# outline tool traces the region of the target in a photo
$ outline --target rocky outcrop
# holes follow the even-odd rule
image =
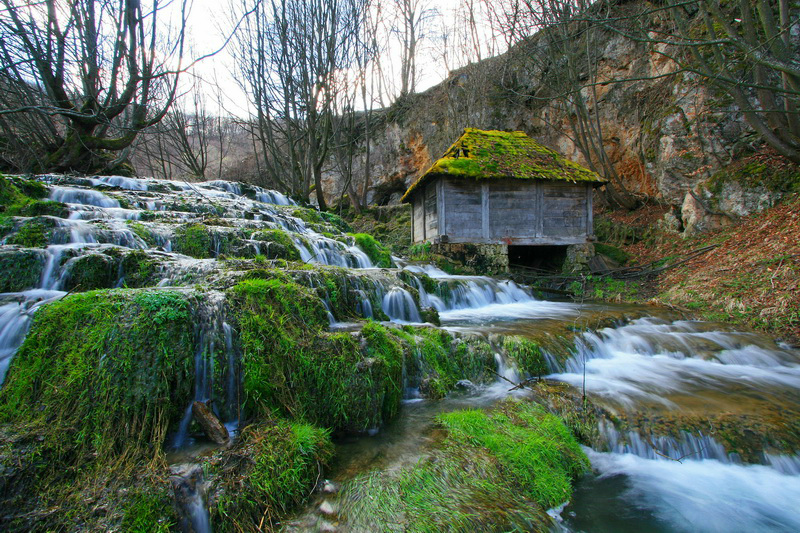
[[[584,90],[590,112],[597,115],[603,146],[625,188],[634,194],[658,199],[677,207],[693,208],[688,192],[752,148],[753,135],[731,99],[690,72],[679,72],[677,64],[666,56],[674,52],[663,46],[636,42],[612,31],[598,31],[596,83]],[[371,178],[374,190],[369,199],[374,205],[395,202],[403,191],[459,136],[464,127],[507,130],[520,130],[583,165],[590,163],[575,143],[570,123],[575,117],[557,99],[558,63],[550,65],[533,59],[542,45],[538,35],[503,55],[483,61],[451,74],[447,80],[423,93],[403,97],[383,113],[384,128],[378,130],[371,145]],[[753,201],[746,194],[727,196],[731,212],[745,212]],[[341,182],[335,174],[328,174],[325,186],[332,200],[340,198]],[[628,2],[613,8],[620,10],[633,9],[637,2]],[[771,201],[754,200],[759,207]],[[654,28],[664,21],[650,21]]]

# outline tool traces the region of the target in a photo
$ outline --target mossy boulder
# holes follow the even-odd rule
[[[382,326],[370,326],[375,334],[365,337],[365,354],[358,337],[350,334],[333,334],[325,332],[328,324],[326,312],[319,298],[311,291],[295,283],[276,279],[251,279],[240,282],[230,292],[230,307],[235,310],[242,348],[242,363],[244,398],[244,411],[247,417],[262,416],[275,410],[335,431],[361,431],[379,426],[386,415],[393,415],[402,393],[402,352],[377,333]]]
[[[540,377],[550,372],[546,358],[540,344],[532,340],[521,337],[512,336],[504,338],[503,343],[503,348],[508,357],[515,363],[517,367],[523,374],[526,378]]]
[[[158,270],[158,266],[157,261],[145,252],[140,250],[134,250],[129,252],[122,258],[121,263],[122,279],[124,286],[131,288],[139,288],[155,284],[156,281],[155,276]]]
[[[261,254],[265,256],[269,259],[284,259],[290,261],[300,261],[300,253],[291,238],[285,231],[278,229],[264,230],[256,232],[251,236],[251,239],[265,244],[260,247]]]
[[[207,258],[212,257],[212,242],[210,230],[205,225],[198,223],[192,223],[183,225],[176,229],[173,241],[173,248],[176,252],[197,258]]]
[[[448,332],[434,328],[406,328],[399,333],[408,351],[405,368],[407,387],[418,388],[423,396],[434,399],[442,398],[455,388],[457,382],[467,379],[477,384],[493,381],[496,377],[494,373],[496,362],[491,347],[483,338],[472,336],[456,338]]]
[[[333,449],[328,432],[307,424],[279,419],[247,426],[231,450],[219,453],[211,458],[206,465],[210,480],[208,501],[213,529],[219,532],[255,531],[258,523],[269,529],[277,526],[281,517],[304,501],[313,489],[325,464],[332,457]]]
[[[189,298],[179,292],[150,290],[146,291],[114,290],[90,292],[70,295],[37,311],[31,331],[12,362],[0,395],[0,422],[22,424],[42,430],[45,444],[59,451],[63,460],[92,460],[102,457],[116,457],[138,453],[149,455],[160,449],[170,426],[179,420],[192,392],[194,380],[193,318]],[[55,462],[47,468],[64,468],[65,464]]]
[[[100,253],[90,253],[71,260],[66,264],[68,273],[65,282],[65,288],[69,291],[83,291],[107,288],[112,288],[116,285],[119,268],[119,258],[113,257]]]
[[[44,251],[28,249],[18,250],[8,248],[0,251],[0,292],[18,292],[38,287],[45,262]]]
[[[51,219],[46,217],[35,217],[24,221],[14,234],[6,239],[6,244],[13,244],[22,246],[28,248],[40,248],[44,247],[49,243],[55,222]]]

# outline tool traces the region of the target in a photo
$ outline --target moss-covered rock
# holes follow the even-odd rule
[[[157,272],[158,268],[157,262],[145,252],[140,250],[134,250],[124,255],[121,262],[122,279],[125,286],[131,288],[138,288],[153,285],[156,281],[154,277]]]
[[[35,217],[25,221],[14,234],[7,238],[6,244],[13,244],[22,246],[28,248],[40,248],[44,247],[49,243],[53,228],[55,224],[53,220],[45,217]]]
[[[540,377],[550,373],[547,362],[540,345],[535,341],[521,337],[512,337],[503,338],[503,348],[509,358],[513,360],[519,370],[528,378],[535,377]]]
[[[215,455],[207,464],[210,480],[208,503],[214,530],[220,532],[272,530],[286,513],[304,501],[313,489],[319,477],[322,467],[332,457],[333,447],[326,431],[304,423],[275,420],[246,427],[232,449]]]
[[[261,253],[269,259],[283,259],[291,261],[300,261],[300,255],[299,251],[292,240],[286,232],[279,229],[256,231],[250,239],[266,244],[261,250]]]
[[[402,524],[401,531],[547,531],[551,523],[545,510],[569,500],[573,480],[589,467],[588,461],[575,440],[558,418],[545,412],[541,407],[527,402],[505,401],[496,411],[466,410],[442,414],[437,419],[448,435],[433,453],[416,464],[392,471],[367,474],[348,484],[343,491],[343,512],[352,530],[387,530],[386,524]]]
[[[107,288],[112,288],[116,285],[119,268],[119,259],[100,253],[91,253],[76,258],[69,261],[66,266],[68,273],[65,282],[65,288],[69,291],[83,291]]]
[[[174,236],[173,249],[177,252],[197,258],[207,258],[212,257],[212,246],[211,233],[205,225],[197,223],[183,225],[176,229]]]
[[[455,338],[448,332],[433,328],[408,328],[398,333],[403,339],[408,349],[408,356],[406,360],[406,378],[407,386],[419,389],[421,394],[432,399],[442,398],[455,388],[457,382],[461,380],[469,380],[477,384],[489,382],[495,379],[494,371],[496,364],[493,351],[489,345],[483,338],[470,336],[462,338]]]
[[[116,457],[137,452],[151,454],[160,448],[170,425],[179,419],[191,395],[193,383],[193,322],[191,308],[187,296],[173,291],[138,291],[117,290],[90,292],[70,295],[37,311],[31,331],[11,364],[6,381],[0,392],[0,422],[10,422],[43,429],[45,442],[67,458],[85,457],[84,452],[90,452],[91,458]],[[64,464],[54,463],[47,468],[63,468]]]
[[[37,287],[44,267],[45,259],[42,251],[34,250],[25,250],[3,249],[0,253],[0,292],[18,292]]]
[[[251,417],[277,410],[293,417],[304,419],[316,425],[339,431],[362,431],[380,425],[385,415],[393,415],[401,393],[401,352],[386,348],[381,336],[375,333],[373,337],[381,341],[382,347],[370,346],[370,338],[365,337],[367,343],[366,354],[362,352],[360,340],[352,334],[331,334],[324,331],[328,323],[322,302],[313,292],[295,283],[274,279],[251,279],[240,282],[230,292],[231,307],[235,312],[242,348],[242,363],[245,415]]]

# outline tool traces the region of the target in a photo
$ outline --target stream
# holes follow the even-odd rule
[[[39,307],[68,294],[81,257],[139,251],[157,263],[152,286],[186,289],[201,282],[213,287],[198,314],[194,401],[214,400],[215,410],[234,438],[239,427],[238,388],[234,371],[238,358],[236,333],[228,322],[223,293],[213,285],[226,275],[218,265],[236,241],[236,255],[268,253],[270,245],[252,238],[254,231],[276,229],[288,232],[304,262],[347,268],[360,317],[374,318],[378,310],[394,324],[420,324],[426,307],[437,309],[443,328],[454,332],[484,335],[490,342],[509,334],[533,339],[580,324],[599,324],[575,335],[566,353],[545,353],[550,372],[545,379],[573,385],[601,412],[598,443],[585,449],[593,470],[578,481],[571,501],[552,512],[554,531],[588,532],[663,531],[800,531],[800,456],[780,450],[780,440],[790,437],[797,441],[796,422],[800,413],[800,352],[763,336],[724,325],[680,319],[668,311],[649,307],[537,300],[525,286],[486,277],[449,275],[430,265],[405,264],[396,257],[397,269],[377,269],[352,239],[331,237],[331,232],[295,216],[292,201],[277,192],[225,182],[188,183],[115,177],[66,180],[53,176],[40,178],[50,186],[50,199],[68,204],[68,218],[44,217],[53,222],[46,247],[30,249],[41,269],[36,286],[20,292],[0,294],[0,384]],[[421,459],[442,437],[434,419],[440,412],[471,407],[488,408],[510,394],[526,396],[526,390],[508,391],[524,377],[496,350],[498,381],[488,385],[466,385],[439,402],[420,398],[419,391],[409,386],[399,417],[378,431],[337,440],[336,460],[327,474],[327,489],[284,525],[291,531],[348,531],[346,516],[338,516],[338,487],[366,471],[395,469]],[[171,440],[174,486],[185,493],[192,531],[211,531],[202,496],[202,473],[191,467],[193,460],[214,448],[190,435],[191,403]],[[212,214],[230,224],[212,228],[210,258],[196,258],[174,251],[178,225],[203,219],[209,198],[217,208]],[[212,398],[211,367],[215,353],[222,353],[229,370],[222,398]],[[332,330],[357,330],[360,323],[339,319],[326,298]],[[112,286],[124,286],[126,274],[120,262]],[[757,451],[735,452],[743,441],[754,443]],[[425,291],[427,279],[433,280],[436,291]]]

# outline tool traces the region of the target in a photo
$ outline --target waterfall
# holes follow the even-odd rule
[[[413,298],[409,292],[400,287],[393,287],[383,296],[382,307],[383,311],[391,320],[401,322],[421,323],[422,320]]]
[[[101,207],[116,208],[120,207],[119,202],[98,191],[87,189],[82,189],[58,186],[52,186],[49,198],[50,200],[70,204],[91,205]]]

